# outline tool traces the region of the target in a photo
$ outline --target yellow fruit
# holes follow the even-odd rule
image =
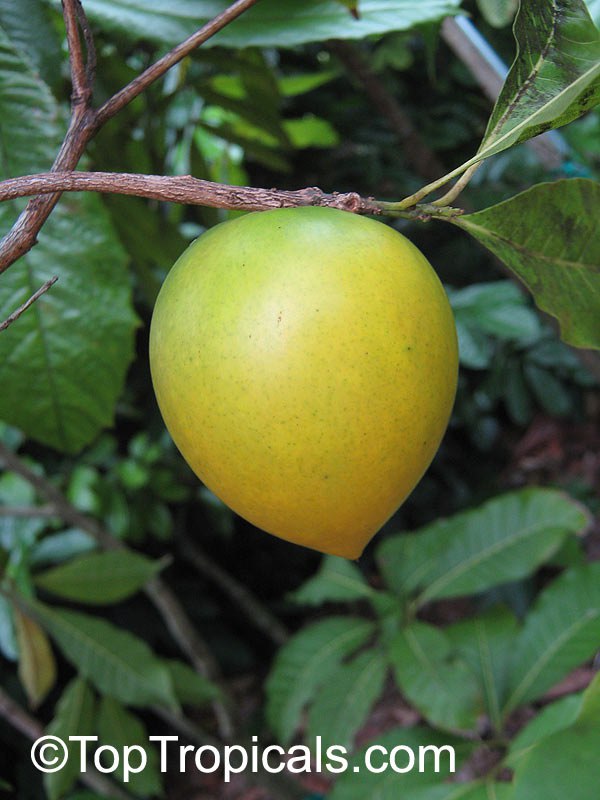
[[[150,361],[155,391],[164,420],[180,452],[204,484],[241,516],[270,534],[327,553],[354,559],[415,486],[433,458],[448,423],[457,382],[457,343],[453,316],[440,281],[424,256],[403,236],[380,222],[341,211],[316,206],[248,214],[213,228],[193,243],[176,262],[161,290],[154,311],[150,336]]]

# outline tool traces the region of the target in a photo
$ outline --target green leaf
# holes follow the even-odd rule
[[[186,664],[177,660],[167,660],[163,662],[168,670],[173,684],[175,695],[181,704],[196,706],[203,706],[212,701],[219,698],[220,692],[219,688]]]
[[[541,695],[564,677],[573,668],[583,663],[597,651],[600,640],[600,561],[564,573],[541,593],[532,611],[528,614],[522,631],[517,641],[511,662],[507,699],[504,709],[505,714],[519,706]]]
[[[304,629],[279,650],[266,684],[267,701],[266,715],[272,729],[283,743],[289,742],[298,725],[303,708],[314,696],[318,688],[336,671],[343,659],[358,649],[373,633],[375,625],[358,617],[330,617]]]
[[[459,290],[455,290],[450,293],[450,300],[457,321],[470,328],[477,329],[501,339],[528,342],[541,336],[542,327],[538,316],[526,303],[526,299],[521,290],[511,281],[504,280],[478,284],[474,284]]]
[[[477,239],[508,266],[530,290],[539,308],[557,318],[560,324],[562,337],[576,347],[600,347],[600,229],[596,223],[600,213],[600,184],[587,179],[575,178],[537,185],[507,200],[484,210],[458,218],[456,224]]]
[[[600,101],[600,32],[593,23],[583,0],[552,0],[544,3],[521,3],[514,28],[517,45],[517,54],[494,108],[478,154],[468,163],[473,163],[550,129],[562,126],[582,115]]]
[[[15,607],[13,613],[19,653],[19,679],[26,692],[30,707],[34,709],[38,707],[55,684],[57,674],[55,658],[46,634],[36,621]]]
[[[417,787],[411,790],[410,800],[512,800],[512,785],[507,783],[498,783],[490,780],[485,782],[478,781],[471,783],[453,783],[442,785]]]
[[[138,750],[129,752],[129,760],[132,770],[143,767],[139,772],[131,771],[126,777],[124,773],[124,757],[113,774],[119,780],[125,783],[128,790],[137,795],[144,797],[159,795],[163,792],[157,751],[149,745],[148,736],[145,727],[137,716],[129,712],[117,701],[111,697],[103,697],[100,702],[98,717],[98,734],[101,745],[109,745],[116,748],[122,754],[127,747],[139,747],[148,759],[144,765],[142,753]]]
[[[377,550],[377,557],[389,586],[402,594],[421,589],[414,605],[422,605],[430,600],[480,592],[497,585],[525,577],[550,558],[559,548],[567,535],[579,533],[587,526],[589,517],[584,509],[562,492],[550,489],[527,488],[496,497],[476,509],[460,513],[450,518],[437,521],[416,533],[408,535],[404,534],[388,538]]]
[[[541,709],[533,718],[518,734],[511,742],[509,751],[505,761],[506,765],[514,769],[522,758],[528,754],[532,747],[541,740],[567,728],[575,721],[581,709],[582,701],[582,693],[569,695],[560,699]]]
[[[118,602],[134,594],[139,590],[165,566],[164,561],[154,561],[131,550],[122,548],[118,550],[82,556],[60,566],[55,567],[35,577],[35,583],[40,587],[60,597],[84,603],[100,605]]]
[[[331,38],[358,39],[395,30],[407,30],[418,24],[439,19],[458,11],[459,0],[424,0],[417,4],[410,0],[360,0],[360,20],[352,19],[345,8],[334,0],[263,0],[206,43],[209,46],[256,47],[293,47],[303,43],[327,40]],[[114,32],[134,40],[147,40],[172,46],[188,36],[229,5],[226,0],[155,0],[150,4],[145,0],[86,0],[86,12],[89,18],[108,32]]]
[[[600,674],[596,676],[583,695],[579,712],[573,724],[540,740],[532,746],[528,753],[521,758],[515,769],[513,800],[552,800],[567,797],[571,800],[596,800],[600,783],[600,761],[598,754],[600,747]]]
[[[510,660],[519,629],[517,621],[511,612],[503,608],[493,608],[482,614],[446,627],[444,632],[452,647],[464,660],[476,676],[485,701],[486,711],[494,727],[499,730],[501,726],[501,710],[504,704]]]
[[[44,565],[61,563],[70,559],[95,550],[97,545],[91,535],[78,529],[72,528],[54,534],[50,534],[45,536],[33,546],[30,555],[30,566],[35,567]]]
[[[465,750],[465,745],[446,733],[442,734],[423,726],[395,728],[370,741],[355,755],[349,760],[349,766],[338,777],[332,791],[328,795],[328,800],[392,800],[402,798],[412,800],[418,789],[440,784],[449,773],[456,771],[460,754]],[[394,748],[400,748],[395,755],[396,764],[401,770],[409,765],[411,751],[414,756],[414,768],[410,771],[399,773],[389,766],[381,771],[382,766],[394,758]],[[371,759],[371,764],[378,772],[369,770],[365,760],[367,751],[373,747],[384,748],[385,752],[378,749],[374,750]]]
[[[112,696],[126,704],[142,707],[157,704],[177,707],[169,672],[162,662],[155,656],[144,641],[102,619],[70,610],[56,610],[40,603],[29,603],[36,617],[55,641],[65,656],[100,692]]]
[[[595,22],[598,27],[600,27],[600,0],[587,0],[587,6],[589,11],[592,18]]]
[[[69,742],[69,735],[87,736],[95,734],[95,699],[92,691],[86,682],[80,678],[76,678],[68,684],[57,704],[55,715],[45,732],[50,735],[57,736],[65,742],[69,755],[67,762],[61,770],[44,775],[44,784],[49,800],[59,800],[73,785],[79,774],[79,742]]]
[[[383,688],[388,663],[382,652],[371,648],[338,668],[320,688],[310,708],[307,739],[311,745],[317,736],[321,737],[321,745],[325,749],[332,745],[342,746],[351,752],[355,735],[365,720]]]
[[[354,564],[346,559],[335,556],[326,555],[322,560],[319,571],[299,588],[287,595],[288,599],[298,604],[319,605],[326,602],[347,602],[370,598],[376,593],[366,582],[359,568]]]
[[[56,28],[52,23],[51,14],[44,0],[21,0],[17,3],[12,0],[0,0],[0,26],[6,33],[25,60],[30,60],[32,68],[40,74],[43,80],[54,88],[60,84],[62,63],[61,43]]]
[[[339,71],[330,69],[319,72],[311,73],[301,73],[286,75],[278,78],[277,82],[281,95],[285,97],[291,97],[301,95],[311,91],[335,79],[340,75]]]
[[[63,451],[76,452],[112,420],[115,401],[122,388],[125,372],[133,353],[133,336],[136,320],[131,304],[131,290],[125,267],[127,260],[98,197],[73,195],[63,199],[40,233],[38,244],[3,275],[0,284],[0,319],[4,319],[55,274],[60,280],[0,337],[0,418],[24,430],[28,436]],[[0,27],[0,138],[11,146],[4,149],[0,171],[5,176],[48,170],[60,145],[60,112],[48,89],[14,49]],[[0,203],[0,235],[10,230],[22,203]]]
[[[448,730],[472,730],[482,709],[481,693],[473,672],[453,651],[449,640],[441,630],[427,624],[416,622],[404,628],[395,636],[390,645],[390,657],[398,685],[405,696],[433,725]]]
[[[297,149],[310,148],[329,148],[333,147],[339,143],[339,135],[331,124],[327,120],[317,117],[312,114],[306,114],[301,118],[285,120],[283,126],[288,136],[293,147]]]

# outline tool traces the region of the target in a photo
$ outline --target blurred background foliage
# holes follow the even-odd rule
[[[34,603],[36,575],[95,552],[98,544],[74,512],[99,521],[106,532],[152,560],[160,559],[161,574],[209,646],[223,679],[240,702],[242,732],[265,729],[262,685],[278,651],[277,637],[249,624],[228,586],[241,584],[292,633],[333,613],[347,614],[346,601],[362,609],[360,597],[340,598],[323,589],[324,606],[305,594],[290,596],[323,568],[321,556],[267,536],[235,516],[191,474],[166,434],[151,388],[147,352],[148,327],[155,298],[165,274],[189,241],[234,212],[104,195],[104,235],[115,242],[109,253],[126,279],[128,334],[134,342],[118,392],[114,419],[72,454],[26,439],[15,425],[2,423],[0,438],[9,451],[19,450],[26,467],[60,489],[72,512],[68,522],[57,507],[39,515],[9,514],[10,509],[44,508],[47,500],[24,476],[9,468],[0,476],[0,542],[11,582]],[[185,174],[229,184],[289,188],[317,185],[325,191],[353,191],[383,199],[398,199],[469,157],[477,150],[492,108],[473,71],[447,46],[434,13],[423,24],[354,41],[309,41],[288,46],[210,46],[193,53],[110,122],[87,149],[85,168],[158,174]],[[473,507],[508,490],[534,485],[561,488],[597,514],[600,474],[598,360],[561,343],[553,321],[543,316],[494,258],[452,225],[393,222],[423,250],[446,285],[458,324],[462,366],[456,406],[448,433],[428,474],[354,569],[364,585],[378,590],[388,582],[380,554],[404,532]],[[560,163],[550,166],[528,145],[520,145],[486,162],[460,200],[470,211],[496,203],[540,181],[576,175],[600,178],[600,112],[593,110],[560,132]],[[151,33],[134,25],[117,3],[88,2],[98,56],[96,102],[106,99],[169,48],[180,35],[177,8],[166,8]],[[62,21],[55,4],[29,0],[25,3],[0,2],[0,29],[51,93],[56,126],[63,126],[70,92]],[[485,583],[479,601],[484,608],[501,599],[522,618],[538,591],[559,569],[600,554],[598,524],[573,525],[586,535],[583,546],[567,539],[498,586]],[[153,571],[139,564],[140,578],[125,589],[123,598],[93,611],[98,617],[137,635],[165,660],[180,657],[164,623],[155,614],[150,625],[147,599],[137,591]],[[20,799],[63,796],[60,787],[45,787],[28,761],[28,744],[0,722],[0,774]],[[22,706],[36,705],[36,686],[15,668],[24,640],[9,601],[0,598],[0,683]],[[463,5],[498,56],[510,64],[515,47],[510,28],[517,5],[513,0],[481,0]],[[58,649],[57,675],[40,694],[36,713],[45,725],[56,715],[55,705],[81,665]],[[428,624],[439,626],[462,617],[459,600],[427,606]],[[210,691],[196,688],[203,706],[200,719],[210,728]],[[68,576],[59,578],[68,607],[78,608],[77,594],[65,597]],[[44,600],[57,584],[48,577],[37,586]],[[153,783],[136,787],[140,797],[160,791]],[[189,556],[190,541],[209,562]],[[150,729],[161,731],[160,722],[142,716]],[[127,731],[136,727],[128,718],[118,718]],[[227,571],[225,580],[214,579],[219,568]]]

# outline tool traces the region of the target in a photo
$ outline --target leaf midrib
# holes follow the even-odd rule
[[[597,265],[580,261],[576,261],[547,255],[543,251],[529,249],[524,245],[499,233],[492,229],[473,222],[464,217],[455,224],[468,230],[476,230],[482,233],[482,237],[492,238],[505,244],[522,254],[548,264],[569,268],[575,268],[583,270],[596,271]]]
[[[600,616],[600,609],[592,613],[588,613],[588,615],[576,620],[557,637],[537,661],[533,663],[528,672],[526,672],[509,697],[505,704],[504,711],[504,716],[519,704],[523,697],[546,665],[557,652],[582,628],[589,624]]]
[[[463,573],[467,572],[473,567],[496,555],[504,549],[508,549],[520,540],[524,541],[540,530],[555,530],[559,527],[555,524],[551,527],[543,523],[535,523],[518,530],[509,537],[504,537],[498,541],[494,542],[488,547],[474,554],[469,558],[456,564],[454,568],[445,573],[427,587],[419,596],[416,601],[416,605],[420,605],[436,596],[437,591],[450,583]]]

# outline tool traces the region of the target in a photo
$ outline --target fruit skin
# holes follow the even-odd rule
[[[219,225],[202,235],[182,254],[167,277],[155,305],[150,334],[150,362],[154,388],[165,423],[184,458],[206,486],[246,520],[278,537],[327,553],[354,559],[407,496],[430,464],[446,428],[456,392],[458,359],[455,323],[445,292],[431,265],[414,245],[386,224],[345,212],[319,206],[251,213]]]

